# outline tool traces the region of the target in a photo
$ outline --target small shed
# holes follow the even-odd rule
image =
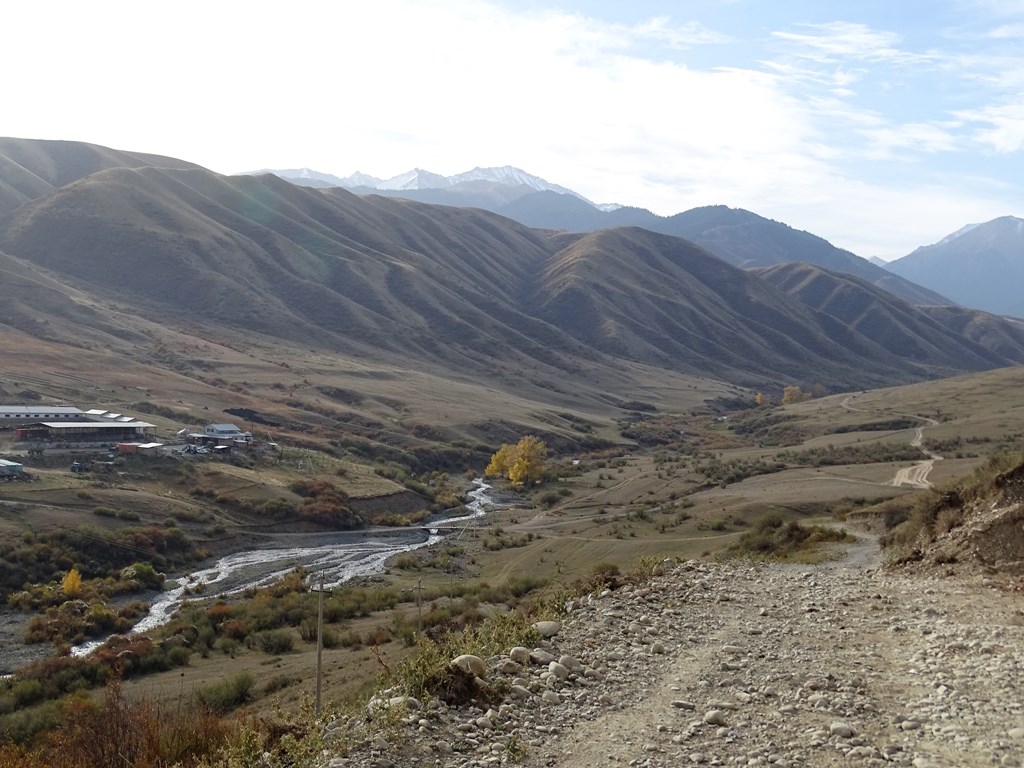
[[[6,460],[0,459],[0,476],[10,476],[19,475],[24,473],[24,468],[22,464]]]

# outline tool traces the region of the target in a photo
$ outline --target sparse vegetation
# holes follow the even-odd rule
[[[737,557],[741,556],[784,560],[801,558],[819,545],[844,541],[851,538],[845,529],[817,525],[807,526],[794,519],[786,521],[781,514],[770,514],[761,518],[754,523],[750,530],[744,533],[736,543],[731,545],[726,551],[727,556]]]

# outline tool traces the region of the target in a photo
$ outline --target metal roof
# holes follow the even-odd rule
[[[0,415],[7,414],[17,415],[40,414],[65,414],[86,415],[81,409],[71,406],[52,406],[30,405],[0,405]]]
[[[78,428],[109,429],[123,429],[127,427],[132,427],[153,428],[155,425],[146,422],[136,421],[128,423],[85,421],[77,422],[45,422],[38,422],[38,423],[51,428],[65,429]]]

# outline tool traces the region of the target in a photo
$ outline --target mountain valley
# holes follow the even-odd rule
[[[316,591],[302,569],[231,596],[199,583],[177,619],[147,639],[119,637],[97,657],[125,672],[119,695],[182,712],[181,701],[213,701],[212,684],[250,677],[249,687],[223,707],[266,719],[270,765],[286,765],[288,738],[325,730],[351,758],[316,753],[309,766],[380,765],[389,759],[448,765],[541,764],[564,751],[568,766],[647,760],[652,766],[723,758],[828,765],[859,757],[910,765],[961,749],[957,733],[970,733],[989,755],[1021,755],[1014,703],[987,704],[976,685],[987,657],[1000,672],[1017,668],[1019,627],[1010,616],[1023,562],[1012,541],[1020,472],[1012,462],[1024,436],[1024,323],[981,310],[911,274],[897,275],[815,237],[748,212],[715,205],[664,218],[624,206],[600,206],[511,168],[501,189],[485,169],[449,184],[418,175],[355,194],[308,170],[304,186],[269,173],[225,177],[183,160],[76,143],[0,139],[0,402],[106,409],[146,419],[167,456],[117,455],[113,444],[81,451],[89,471],[69,470],[74,445],[29,451],[12,428],[0,431],[0,454],[22,462],[32,481],[0,483],[0,576],[9,608],[0,613],[1,674],[34,660],[33,671],[0,683],[0,735],[27,745],[57,708],[56,682],[91,667],[65,654],[88,616],[129,605],[139,557],[158,583],[146,597],[231,553],[316,545],[344,527],[356,536],[438,536],[437,543],[394,556],[381,570],[328,590],[324,684],[338,720],[276,720],[308,703],[317,650]],[[501,703],[501,717],[436,704],[370,721],[365,705],[382,675],[396,698],[412,695],[400,676],[424,646],[458,636],[483,655],[493,619],[500,637],[592,656],[605,679],[521,667],[528,698]],[[547,447],[543,482],[535,487],[492,479],[495,502],[480,520],[443,527],[500,447],[536,435]],[[913,680],[902,651],[936,655],[927,685],[955,674],[957,652],[939,642],[971,644],[964,699],[949,705],[931,688],[900,713],[889,682]],[[228,421],[251,431],[261,450],[186,454],[183,434]],[[963,718],[971,707],[992,714],[992,726],[967,721],[956,734],[940,730],[944,714]],[[526,619],[564,619],[563,635],[543,641]],[[723,711],[725,734],[676,700]],[[789,742],[776,750],[758,719],[775,719]],[[779,665],[818,665],[797,680]],[[575,210],[588,226],[568,226],[562,210]],[[950,240],[963,249],[984,224]],[[164,666],[152,674],[138,672],[144,657]],[[471,193],[492,199],[493,207],[465,204]],[[998,630],[968,628],[975,613]],[[993,606],[971,605],[1003,589]],[[79,568],[85,587],[63,581]],[[850,737],[828,729],[851,720]]]

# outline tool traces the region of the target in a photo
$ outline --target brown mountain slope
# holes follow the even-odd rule
[[[515,298],[547,257],[552,246],[542,234],[476,210],[432,207],[383,198],[362,199],[336,189],[329,194],[298,188],[274,177],[223,177],[201,170],[177,171],[147,168],[103,170],[24,206],[0,225],[3,250],[72,279],[107,299],[139,304],[179,320],[219,324],[293,340],[317,339],[341,349],[368,348],[398,353],[458,356],[459,344],[506,354],[501,346],[546,360],[553,358],[551,349],[574,349],[573,340],[519,312]]]
[[[848,274],[833,272],[806,264],[782,264],[753,272],[802,302],[838,319],[901,358],[945,368],[951,372],[957,370],[975,370],[1009,364],[1024,357],[1024,338],[1007,322],[993,316],[987,316],[991,332],[988,343],[984,334],[969,336],[962,331],[972,323],[965,316],[973,316],[973,322],[981,322],[980,313],[956,307],[914,307],[884,290]],[[962,318],[965,324],[959,330],[953,326],[953,318]]]
[[[0,137],[0,215],[13,210],[28,201],[36,199],[60,187],[100,170],[119,167],[135,168],[148,166],[174,168],[198,168],[195,164],[173,158],[150,154],[116,150],[81,142],[20,139]]]
[[[1024,320],[991,314],[987,312],[958,307],[936,307],[918,307],[918,309],[955,333],[973,341],[1009,360],[1019,360],[1019,349],[1024,348]]]
[[[871,338],[683,240],[638,229],[620,229],[573,237],[534,230],[485,211],[429,205],[379,196],[361,198],[344,191],[300,188],[275,177],[223,177],[197,167],[110,167],[76,178],[84,163],[76,154],[77,171],[48,171],[39,177],[76,179],[0,217],[0,250],[22,269],[42,270],[58,283],[105,306],[102,315],[112,319],[118,312],[214,334],[255,335],[295,345],[490,381],[542,368],[560,380],[546,385],[566,393],[577,389],[580,371],[596,365],[612,378],[636,363],[758,386],[811,381],[836,389],[906,382],[950,371],[948,356],[906,361]],[[965,360],[968,371],[996,364],[982,360]]]
[[[548,266],[537,297],[538,313],[593,346],[613,354],[638,356],[646,361],[683,370],[704,370],[728,380],[754,384],[757,376],[806,381],[841,383],[850,386],[870,386],[888,376],[908,380],[924,374],[924,370],[900,359],[831,318],[786,297],[768,283],[723,262],[690,242],[640,229],[616,229],[576,237]]]

